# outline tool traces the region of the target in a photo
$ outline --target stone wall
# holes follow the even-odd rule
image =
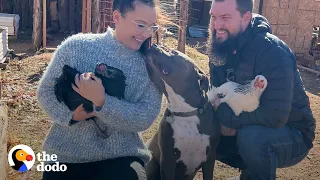
[[[269,21],[272,26],[273,33],[286,42],[292,50],[296,53],[302,53],[306,54],[309,49],[312,36],[312,28],[315,26],[320,26],[320,0],[264,0],[262,13]]]

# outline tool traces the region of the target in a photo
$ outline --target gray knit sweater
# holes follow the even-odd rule
[[[68,162],[72,163],[89,162],[125,156],[138,156],[145,162],[149,161],[151,155],[142,140],[140,133],[149,128],[160,113],[162,95],[150,80],[148,76],[143,56],[137,51],[130,50],[120,43],[114,38],[112,29],[108,28],[107,32],[100,34],[80,34],[74,35],[64,40],[55,52],[51,61],[40,82],[37,92],[37,97],[39,105],[48,115],[53,121],[52,126],[46,138],[43,146],[43,150],[50,154],[57,154],[58,162]],[[81,121],[71,125],[69,123],[73,113],[69,110],[65,104],[58,102],[54,93],[54,80],[61,75],[63,66],[66,64],[77,69],[79,72],[90,72],[94,71],[95,64],[102,61],[109,65],[120,69],[125,73],[127,86],[124,100],[118,100],[117,98],[106,95],[106,101],[101,111],[97,112],[96,125],[94,121]],[[98,126],[102,131],[97,128]]]

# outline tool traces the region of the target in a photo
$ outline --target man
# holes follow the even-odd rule
[[[305,92],[296,64],[295,56],[286,44],[273,34],[268,21],[262,16],[252,13],[253,0],[213,0],[210,12],[211,16],[210,25],[210,37],[208,43],[210,51],[210,81],[216,87],[228,81],[234,81],[238,83],[243,83],[248,80],[252,80],[258,74],[264,75],[268,81],[268,85],[261,97],[259,108],[252,112],[243,112],[237,117],[227,104],[217,101],[213,103],[216,109],[216,114],[222,126],[222,136],[217,152],[219,161],[242,170],[240,179],[261,180],[276,178],[276,169],[295,165],[305,158],[312,147],[315,134],[315,121],[310,108],[308,97]]]

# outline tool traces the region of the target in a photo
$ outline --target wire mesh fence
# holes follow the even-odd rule
[[[163,14],[168,17],[172,24],[162,24],[163,28],[163,38],[167,37],[168,36],[177,38],[178,36],[178,32],[179,28],[178,26],[179,24],[180,10],[178,1],[174,0],[160,0],[159,3],[159,7]]]
[[[178,41],[180,39],[180,47],[186,45],[186,42],[181,40],[179,37],[179,31],[185,30],[186,37],[185,35],[183,40],[187,40],[191,37],[206,37],[208,33],[207,32],[207,27],[199,27],[193,24],[199,24],[200,20],[200,14],[203,14],[200,9],[204,5],[197,1],[196,2],[192,1],[187,1],[188,4],[184,7],[188,14],[186,20],[182,21],[180,18],[180,15],[183,16],[185,12],[180,13],[180,0],[159,0],[157,8],[160,12],[161,15],[158,22],[161,27],[158,32],[159,36],[159,43],[161,44],[166,39],[170,38],[171,40],[170,42],[174,41]],[[113,0],[100,0],[100,32],[105,32],[108,26],[114,28],[114,25],[112,17],[112,8]],[[172,42],[171,46],[178,49],[178,45],[173,45]]]
[[[159,8],[164,14],[169,20],[170,18],[171,23],[168,23],[162,24],[162,30],[166,31],[162,31],[160,32],[164,32],[167,36],[178,37],[178,26],[173,24],[179,24],[179,17],[180,11],[179,6],[177,1],[172,0],[166,1],[168,0],[160,0],[159,3]],[[105,32],[108,26],[114,28],[114,25],[112,17],[112,10],[113,0],[100,0],[100,5],[99,9],[100,13],[100,32]]]
[[[295,53],[298,63],[303,66],[317,71],[320,71],[320,27],[314,27],[313,29],[311,42],[310,43],[310,47],[308,52],[302,53]]]
[[[100,32],[105,32],[107,30],[108,26],[113,27],[114,27],[113,19],[112,18],[112,10],[113,0],[100,0],[99,8],[100,14]]]

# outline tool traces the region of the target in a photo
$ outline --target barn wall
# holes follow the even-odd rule
[[[19,14],[20,18],[19,24],[19,28],[24,29],[32,28],[33,14],[33,0],[0,0],[0,13],[6,13],[15,14]]]
[[[296,53],[301,53],[306,54],[309,50],[312,37],[312,28],[315,26],[320,26],[320,1],[316,0],[264,0],[263,9],[263,15],[268,19],[272,26],[273,33],[286,42],[292,50]]]
[[[58,27],[61,32],[81,32],[81,22],[82,0],[47,0],[47,28],[59,26]],[[32,29],[33,25],[33,0],[0,0],[0,13],[4,13],[17,14],[20,16],[19,26],[19,30],[28,29]],[[50,2],[56,2],[54,5],[57,7],[50,6]],[[58,20],[57,24],[53,24],[55,22],[50,20]],[[51,17],[53,15],[56,17]],[[42,8],[42,2],[41,5]]]

